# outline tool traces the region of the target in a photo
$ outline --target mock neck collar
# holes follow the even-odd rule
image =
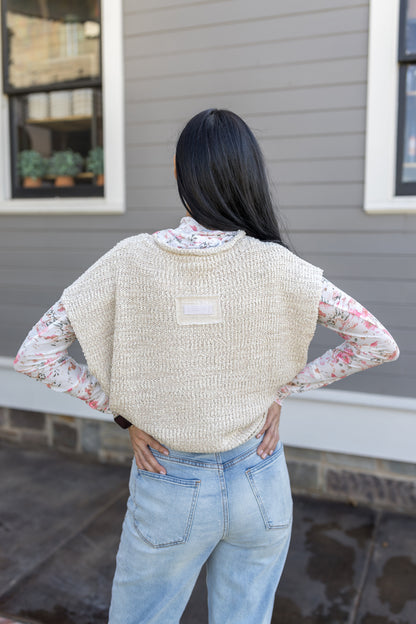
[[[154,234],[149,236],[149,240],[151,240],[161,248],[167,251],[179,254],[187,255],[196,255],[205,256],[223,252],[229,249],[246,236],[246,232],[243,230],[238,230],[234,232],[232,237],[216,245],[206,245],[203,247],[194,245],[190,245],[186,247],[178,247],[171,244]]]
[[[242,230],[228,231],[223,231],[219,229],[209,229],[197,222],[193,217],[187,215],[181,218],[180,223],[176,228],[170,228],[163,230],[156,231],[152,235],[157,241],[178,249],[204,249],[222,246],[233,239]]]

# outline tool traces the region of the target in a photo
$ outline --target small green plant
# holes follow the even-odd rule
[[[92,173],[96,175],[102,175],[104,172],[104,159],[103,148],[99,146],[91,149],[88,154],[87,159],[87,170]]]
[[[42,178],[46,173],[48,165],[48,160],[45,158],[38,152],[34,150],[23,150],[18,154],[17,161],[17,168],[20,175],[25,178],[31,178],[35,179]]]
[[[70,150],[58,151],[53,153],[49,160],[49,165],[48,174],[56,176],[74,176],[82,170],[83,166],[83,159],[80,154],[69,149]]]

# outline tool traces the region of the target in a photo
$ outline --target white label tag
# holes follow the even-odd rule
[[[214,295],[210,296],[176,296],[176,317],[178,324],[184,325],[187,324],[199,324],[216,323],[222,320],[219,295]]]
[[[209,315],[213,314],[214,307],[212,303],[196,303],[192,304],[183,304],[183,314],[192,315],[190,314],[201,315]]]

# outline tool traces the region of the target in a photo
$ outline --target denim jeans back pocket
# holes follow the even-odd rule
[[[253,467],[246,470],[245,472],[256,500],[266,529],[268,530],[288,527],[292,523],[293,504],[289,476],[283,449],[279,451],[276,449],[275,454],[261,461]]]
[[[171,546],[184,543],[188,540],[193,521],[200,483],[199,479],[185,479],[169,475],[163,475],[136,468],[134,488],[134,504],[133,515],[135,527],[139,534],[147,543],[156,548]]]

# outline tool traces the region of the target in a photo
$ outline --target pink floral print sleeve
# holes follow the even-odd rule
[[[336,332],[340,337],[344,338],[344,342],[337,347],[327,351],[321,356],[310,362],[286,385],[279,389],[275,402],[281,404],[282,400],[291,394],[319,388],[327,385],[361,370],[377,366],[387,361],[393,361],[397,359],[400,353],[398,345],[385,327],[367,310],[357,301],[338,288],[334,284],[323,277],[323,287],[318,316],[318,323]]]
[[[388,361],[396,360],[399,356],[398,345],[384,326],[359,303],[323,277],[323,287],[317,322],[334,331],[344,339],[343,343],[310,362],[285,386],[279,389],[275,401],[281,405],[283,400],[293,393],[320,388],[361,370],[373,367]],[[49,387],[59,392],[66,392],[86,402],[89,406],[102,412],[112,414],[108,408],[108,397],[85,365],[77,363],[68,355],[67,348],[77,339],[62,302],[58,300],[42,317],[29,333],[19,350],[14,361],[14,369],[44,383]]]
[[[67,348],[76,340],[76,336],[71,325],[64,306],[59,299],[53,306],[48,309],[42,317],[30,331],[21,346],[14,360],[14,369],[44,383],[50,388],[58,392],[66,392],[86,402],[89,406],[102,412],[111,413],[108,409],[108,399],[95,377],[91,374],[86,365],[78,363],[68,354]]]

